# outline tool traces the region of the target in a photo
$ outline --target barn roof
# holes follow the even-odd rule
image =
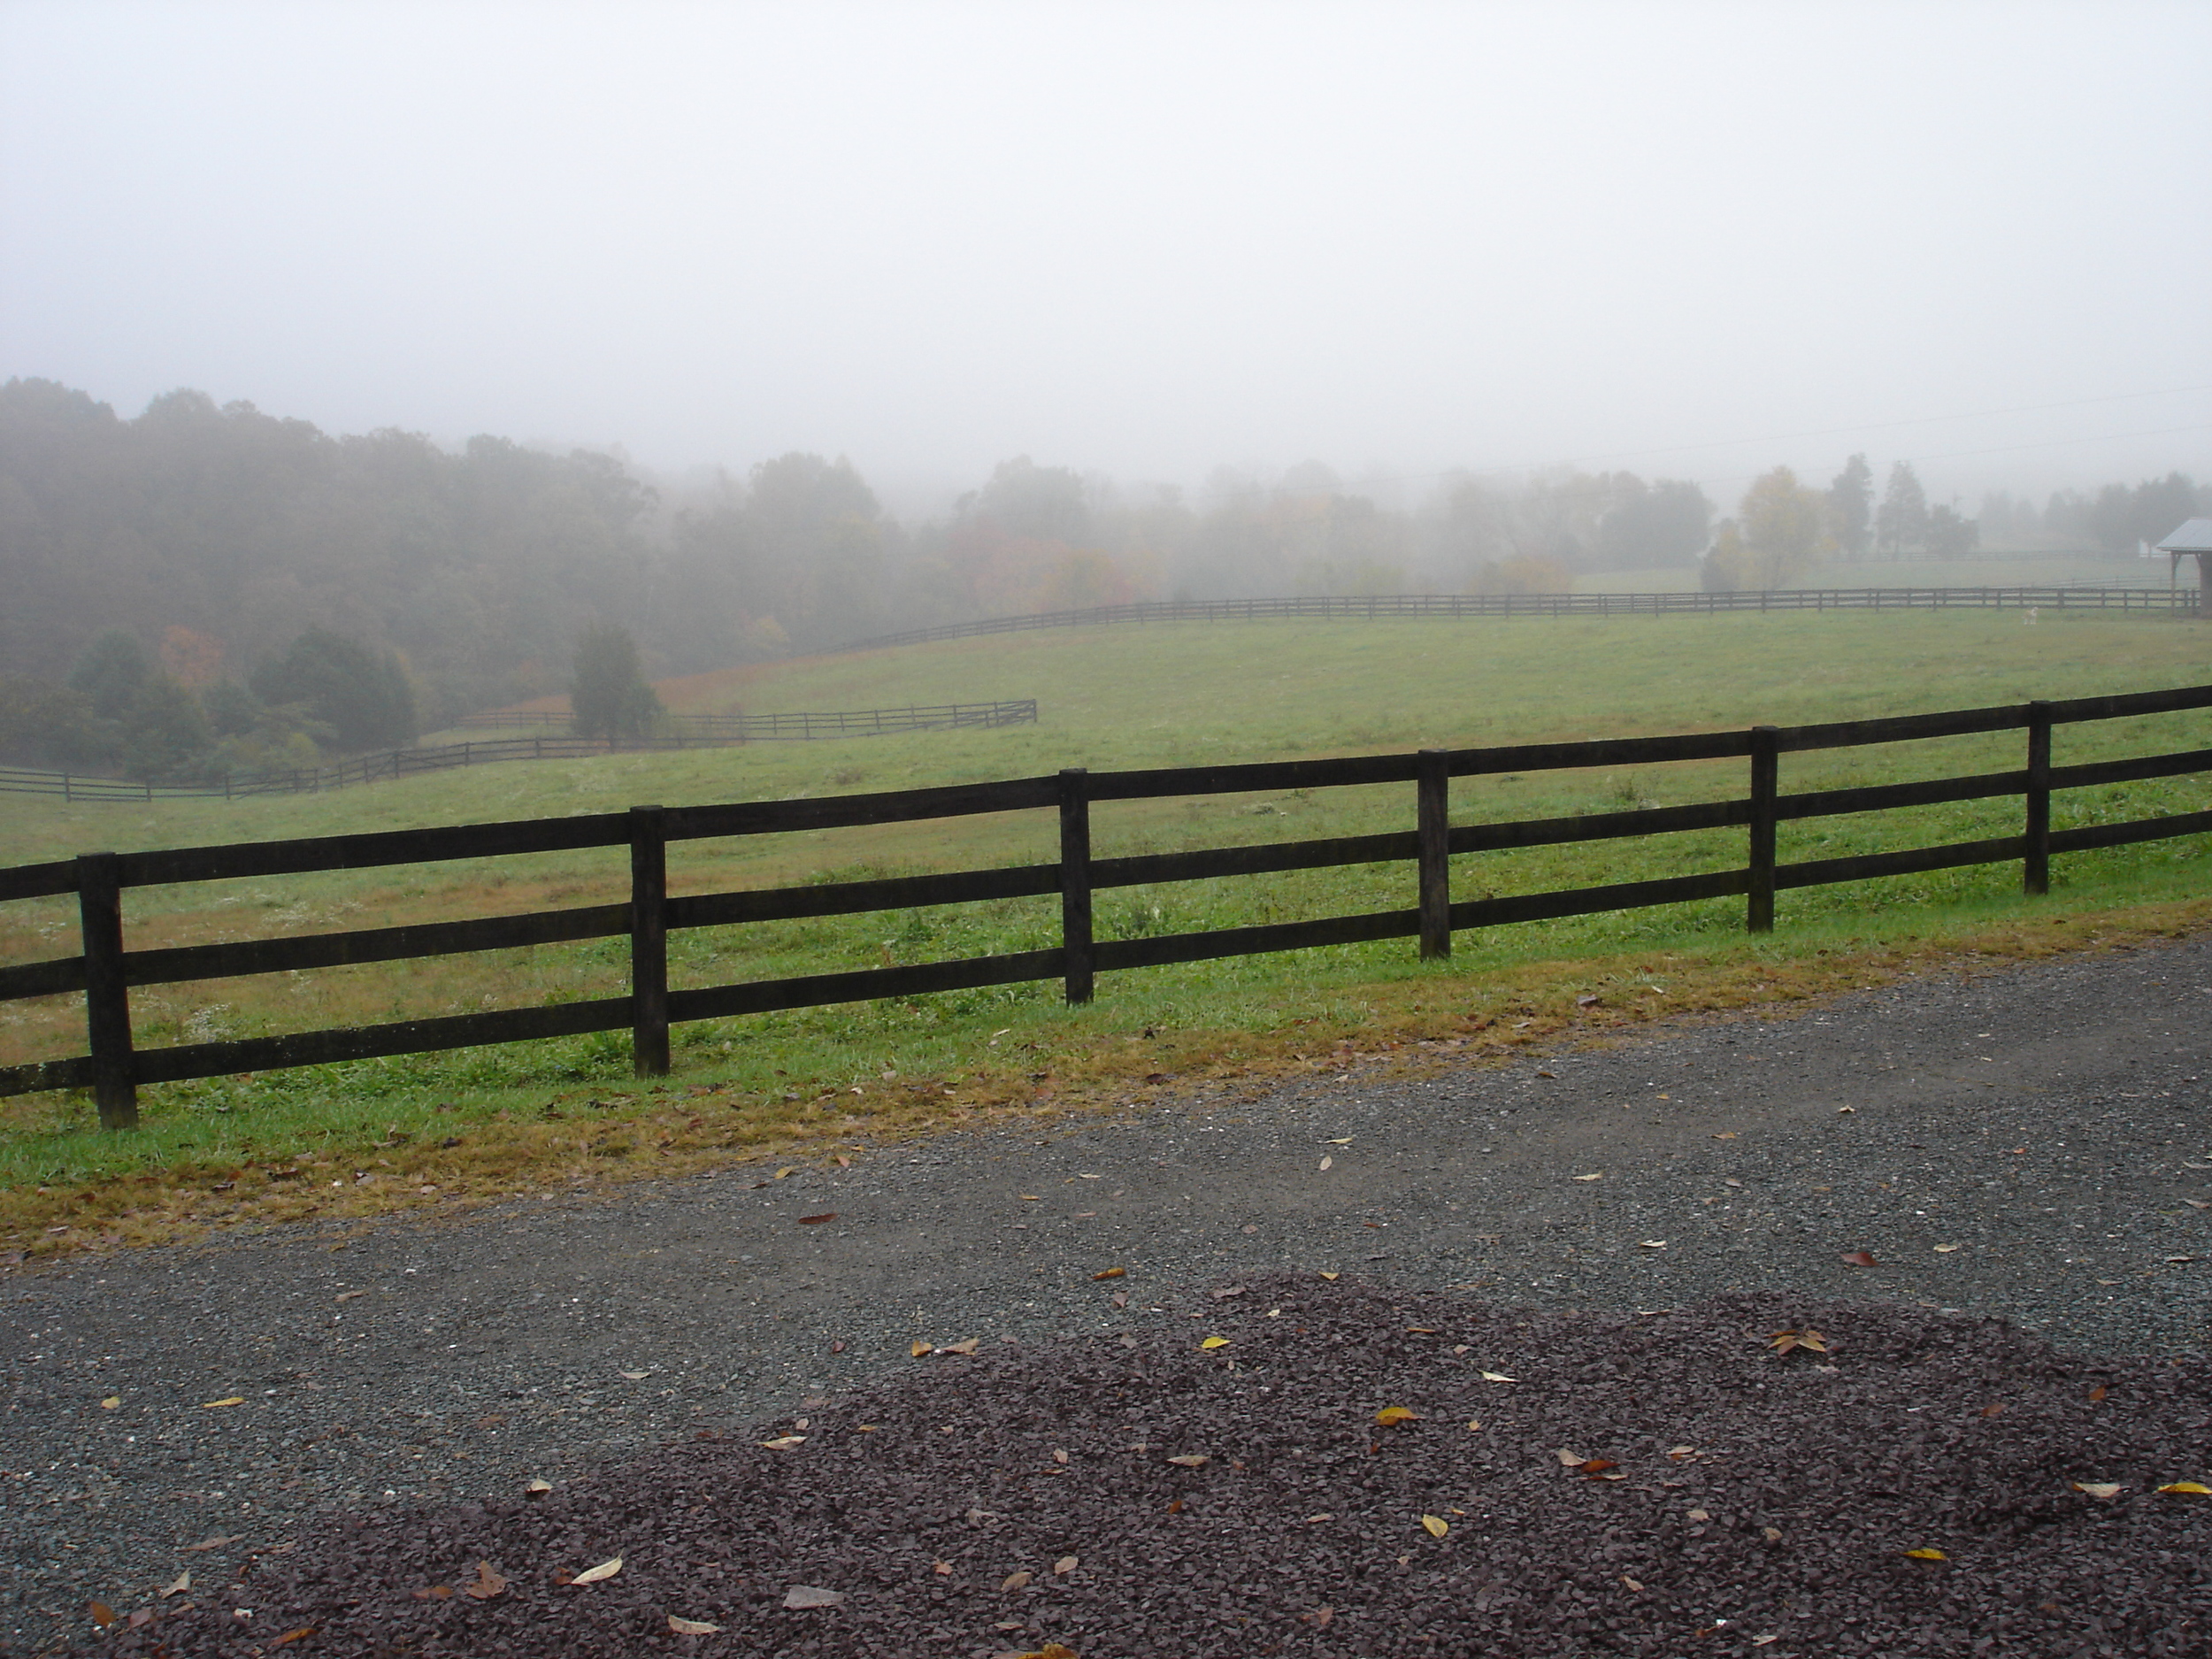
[[[2186,521],[2156,544],[2157,550],[2176,554],[2212,554],[2212,518],[2194,518]]]

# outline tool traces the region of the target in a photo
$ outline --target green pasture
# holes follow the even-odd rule
[[[1046,773],[1072,764],[1099,770],[1784,725],[2201,683],[2212,677],[2212,628],[2169,618],[1911,613],[1895,614],[1164,625],[1021,634],[789,663],[682,682],[675,701],[687,710],[858,708],[1035,696],[1036,726],[490,766],[314,796],[95,806],[0,796],[0,864],[74,854],[609,810],[630,804],[786,798]],[[2105,909],[2203,894],[2202,844],[2191,840],[2058,859],[2052,898],[2025,906],[2014,865],[1782,894],[1774,936],[1747,940],[1738,900],[1462,933],[1449,964],[1418,964],[1411,940],[1103,976],[1091,1008],[1067,1010],[1051,983],[680,1027],[676,1080],[795,1102],[899,1076],[956,1080],[1018,1044],[1044,1056],[1118,1043],[1148,1028],[1268,1033],[1317,1019],[1356,1027],[1377,986],[1433,979],[1477,1009],[1497,978],[1549,960],[1610,961],[1644,980],[1675,953],[1809,953],[1994,923],[2032,910]],[[0,1187],[357,1137],[392,1124],[486,1118],[565,1088],[615,1090],[627,1079],[626,1037],[606,1036],[149,1088],[140,1137],[100,1137],[81,1099],[0,1102]],[[608,941],[135,991],[133,1008],[144,1047],[622,993],[627,943]],[[128,939],[150,946],[606,902],[626,892],[626,853],[603,851],[134,891],[125,895]],[[1039,948],[1056,943],[1057,905],[1042,899],[680,933],[670,941],[677,987]],[[672,889],[696,892],[1053,859],[1053,816],[1038,812],[672,847]],[[1097,856],[1410,828],[1410,786],[1101,805],[1093,827]],[[1108,939],[1410,906],[1409,864],[1100,893],[1098,933]],[[1454,788],[1455,822],[1548,816],[1742,795],[1745,767],[1734,763],[1481,779]],[[1740,866],[1740,831],[1468,856],[1454,863],[1455,899]],[[1784,861],[2016,832],[2017,801],[1785,825]],[[1784,757],[1784,791],[2018,766],[2021,734]],[[2059,730],[2058,762],[2212,744],[2212,714]],[[0,1005],[0,1064],[82,1051],[81,998]],[[2204,808],[2205,780],[2194,777],[2062,795],[2058,826]],[[0,906],[0,961],[74,954],[73,901]]]

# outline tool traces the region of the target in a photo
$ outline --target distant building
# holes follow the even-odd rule
[[[2177,569],[2179,557],[2186,556],[2197,557],[2200,580],[2199,619],[2212,619],[2212,518],[2193,518],[2184,523],[2157,544],[2157,550],[2170,556],[2170,576]]]

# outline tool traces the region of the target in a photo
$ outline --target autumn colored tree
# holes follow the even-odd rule
[[[1739,504],[1738,528],[1748,563],[1749,588],[1769,589],[1783,587],[1809,565],[1829,544],[1826,533],[1826,503],[1819,493],[1801,484],[1788,466],[1778,466],[1754,481]]]

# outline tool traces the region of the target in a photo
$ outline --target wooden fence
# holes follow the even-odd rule
[[[2010,610],[2095,611],[2195,616],[2199,601],[2198,588],[2053,586],[2027,587],[1886,588],[1629,594],[1399,595],[1144,602],[997,618],[913,629],[864,639],[833,649],[843,652],[1023,631],[1123,624],[1239,621],[1280,618],[1348,618],[1612,616],[1845,611]]]
[[[104,853],[0,871],[0,902],[76,894],[81,923],[81,955],[0,968],[0,1001],[84,993],[88,1054],[0,1069],[0,1094],[91,1087],[105,1126],[134,1126],[137,1085],[628,1028],[639,1075],[666,1072],[672,1023],[1060,978],[1069,1002],[1090,1001],[1097,972],[1409,936],[1425,958],[1448,956],[1454,931],[1742,895],[1750,930],[1770,930],[1778,890],[2018,860],[2028,894],[2046,892],[2051,855],[2212,832],[2212,810],[2053,831],[2052,792],[2212,770],[2212,748],[2058,767],[2051,759],[2055,726],[2212,707],[2212,686],[1823,725],[1337,758],[1050,776],[839,797],[690,807],[127,854]],[[144,1050],[133,1045],[128,987],[628,935],[630,994],[588,1001]],[[176,948],[126,949],[120,902],[125,888],[618,846],[630,849],[629,902],[512,916]],[[687,988],[668,985],[666,936],[674,930],[1055,894],[1060,902],[1061,944],[1025,952]],[[1057,812],[1060,856],[1055,864],[683,897],[667,895],[669,842],[1026,810]],[[1090,809],[1096,802],[1387,784],[1413,785],[1411,831],[1098,859],[1091,856]],[[1094,938],[1092,895],[1102,889],[1389,861],[1415,865],[1413,908],[1109,941]],[[1450,825],[1447,793],[1451,778],[1731,758],[1748,762],[1744,798],[1535,820]],[[1448,861],[1456,855],[1729,827],[1746,830],[1744,866],[1643,880],[1451,902]],[[2022,797],[2019,833],[1913,849],[1778,864],[1779,822],[1999,796]],[[2006,731],[2025,731],[2023,765],[2005,772],[1788,795],[1778,792],[1781,755]]]
[[[665,735],[619,740],[556,734],[467,741],[357,757],[328,768],[303,769],[200,782],[167,784],[47,771],[0,768],[0,793],[42,795],[72,802],[143,802],[175,798],[238,798],[324,791],[468,766],[524,760],[572,759],[619,752],[732,747],[753,741],[822,739],[961,727],[991,727],[1037,722],[1037,703],[1028,699],[987,703],[742,716],[677,717],[678,727]],[[469,717],[497,726],[533,723],[533,716]],[[548,716],[543,722],[566,724],[568,716]]]

